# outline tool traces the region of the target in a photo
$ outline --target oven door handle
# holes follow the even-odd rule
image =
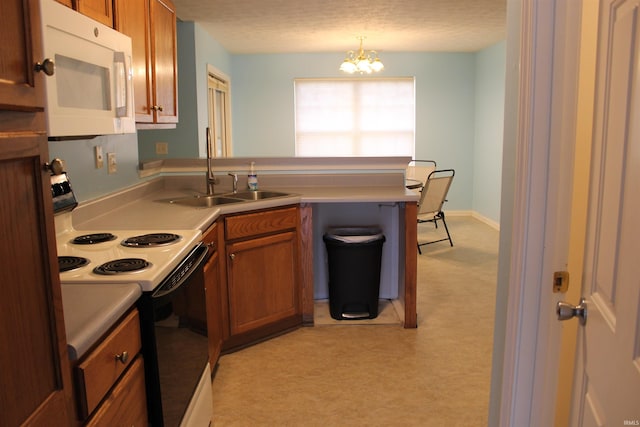
[[[155,299],[157,298],[161,298],[178,290],[207,260],[208,249],[206,245],[200,243],[195,247],[194,247],[178,266],[163,281],[156,290],[152,293],[151,297]]]

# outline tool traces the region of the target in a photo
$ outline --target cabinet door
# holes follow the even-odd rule
[[[169,0],[151,0],[150,5],[153,68],[152,69],[152,78],[154,89],[155,102],[153,107],[155,123],[178,123],[177,72],[177,58],[176,19],[175,8]]]
[[[77,11],[101,23],[110,27],[114,27],[112,0],[76,0],[77,7]]]
[[[208,335],[210,364],[212,367],[216,365],[221,351],[223,336],[222,329],[223,325],[222,312],[222,303],[221,298],[219,256],[218,252],[216,251],[205,266],[204,270],[207,311],[207,329]]]
[[[1,9],[2,21],[0,28],[0,59],[0,109],[5,110],[30,111],[44,111],[44,73],[34,72],[34,65],[44,59],[40,57],[42,53],[39,5],[39,0],[3,0]]]
[[[0,233],[4,242],[0,246],[0,271],[4,272],[0,285],[0,349],[0,406],[3,412],[0,417],[6,425],[19,425],[28,420],[31,425],[68,425],[67,406],[71,400],[69,365],[63,319],[61,292],[57,266],[53,212],[48,179],[41,166],[47,151],[46,135],[15,137],[0,131],[0,181],[10,189],[0,208]],[[6,113],[0,112],[1,123]]]
[[[234,243],[227,245],[227,266],[229,309],[230,329],[231,335],[241,334],[299,314],[299,295],[296,277],[297,266],[296,233],[286,232],[280,234]]]
[[[223,324],[224,314],[222,301],[220,257],[218,244],[220,227],[215,223],[205,234],[202,241],[208,246],[209,250],[212,254],[204,267],[204,278],[206,305],[207,327],[210,365],[212,368],[216,365],[221,352],[223,337]]]
[[[132,38],[132,59],[134,95],[134,109],[136,116],[136,122],[147,123],[152,123],[154,118],[152,107],[154,103],[153,96],[151,49],[149,0],[115,0],[115,29]]]

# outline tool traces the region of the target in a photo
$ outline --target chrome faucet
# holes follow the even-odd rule
[[[213,171],[212,162],[213,158],[212,153],[210,128],[208,126],[206,129],[206,141],[207,161],[206,184],[207,191],[207,195],[214,195],[214,187],[216,180]]]
[[[229,173],[227,174],[233,178],[232,185],[232,190],[234,194],[237,193],[238,175],[237,173]]]

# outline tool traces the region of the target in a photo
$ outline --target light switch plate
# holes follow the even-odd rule
[[[168,153],[168,143],[166,142],[156,142],[156,154],[161,155],[167,155]]]
[[[117,171],[117,166],[116,153],[107,153],[107,157],[108,171],[109,174],[115,174]]]

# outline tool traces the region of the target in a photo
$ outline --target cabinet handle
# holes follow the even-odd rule
[[[38,62],[36,63],[34,68],[36,72],[40,72],[40,71],[44,72],[47,76],[52,76],[55,72],[55,66],[54,62],[50,59],[49,58],[45,58],[42,62]]]
[[[119,361],[124,364],[126,364],[129,359],[129,355],[127,351],[124,351],[120,354],[115,355],[115,359]]]
[[[235,259],[235,254],[233,253],[229,255],[230,259],[233,260]]]
[[[151,107],[151,110],[155,111],[159,111],[162,112],[164,107],[155,105]]]
[[[50,172],[54,175],[60,175],[62,172],[63,174],[64,164],[62,160],[58,158],[54,158],[51,162],[47,162],[43,165],[43,169]]]

